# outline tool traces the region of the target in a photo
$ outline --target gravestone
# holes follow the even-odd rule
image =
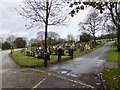
[[[48,51],[46,56],[47,60],[50,60],[50,53]]]
[[[90,47],[87,43],[85,46],[86,50],[89,50],[90,48]]]
[[[41,59],[44,59],[44,51],[41,51]]]
[[[61,59],[62,53],[62,49],[60,47],[58,50],[58,63]]]
[[[80,51],[84,51],[84,45],[81,45],[80,47]]]
[[[33,51],[33,55],[31,56],[35,57],[35,51]]]
[[[73,54],[74,51],[72,47],[71,49],[70,47],[69,52],[70,59],[73,59],[73,56],[74,52]]]

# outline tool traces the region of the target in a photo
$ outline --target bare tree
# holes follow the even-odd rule
[[[48,31],[48,40],[47,38],[48,45],[54,45],[58,42],[55,41],[59,40],[60,36],[58,33],[50,31],[49,33]],[[45,35],[44,36],[44,31],[41,31],[37,33],[37,38],[35,38],[39,41],[37,42],[41,42],[42,47],[44,43],[44,41],[43,43],[44,39]]]
[[[5,40],[9,43],[10,43],[11,46],[13,46],[13,43],[16,38],[14,35],[9,35],[7,39]]]
[[[100,0],[92,2],[88,1],[81,0],[77,2],[75,1],[73,2],[70,0],[67,2],[70,3],[70,7],[74,7],[72,6],[76,7],[70,12],[71,16],[74,16],[77,12],[78,14],[79,10],[84,10],[84,8],[88,6],[92,6],[94,8],[99,10],[101,14],[102,13],[105,11],[109,11],[109,15],[110,15],[112,21],[117,29],[117,41],[118,45],[117,43],[118,52],[120,52],[120,0]]]
[[[73,35],[72,34],[68,34],[67,36],[67,40],[71,42],[74,41],[75,41],[75,39]]]
[[[50,31],[49,33],[48,31],[48,45],[54,45],[58,44],[58,40],[60,39],[60,35],[58,33]]]
[[[41,40],[39,41],[44,40],[45,35],[43,34],[46,32],[42,31],[39,31],[41,32],[37,32],[37,40]]]
[[[9,44],[10,42],[11,51],[11,55],[14,50],[13,48],[14,46],[14,40],[17,38],[13,35],[9,35],[7,39],[6,40]]]
[[[108,32],[109,38],[110,39],[111,37],[113,41],[113,39],[114,34],[116,34],[117,30],[115,26],[113,25],[107,24],[105,29],[106,29],[107,34]]]
[[[22,37],[24,41],[25,39],[26,42],[26,44],[27,46],[29,41],[27,37]]]
[[[81,22],[78,24],[80,28],[79,30],[86,31],[90,33],[93,37],[94,41],[94,45],[96,42],[95,34],[99,31],[101,27],[102,19],[99,15],[99,14],[95,9],[94,11],[89,13],[86,20],[83,22]]]
[[[31,40],[29,42],[30,45],[34,44],[32,43],[37,43],[38,40],[35,38],[31,38]]]
[[[46,68],[47,66],[47,57],[46,59],[47,55],[47,37],[48,25],[52,25],[65,24],[65,21],[67,17],[67,13],[66,15],[62,13],[64,12],[61,12],[66,10],[62,9],[66,6],[62,4],[64,3],[62,1],[54,0],[42,0],[44,1],[36,0],[26,0],[22,3],[25,5],[21,6],[20,6],[22,10],[20,11],[19,12],[21,16],[25,17],[25,18],[30,20],[29,26],[28,29],[33,27],[36,26],[40,27],[43,26],[45,27],[45,64],[44,62]]]
[[[50,37],[50,38],[55,40],[59,40],[60,36],[58,33],[50,31],[49,33],[48,31],[48,37]]]

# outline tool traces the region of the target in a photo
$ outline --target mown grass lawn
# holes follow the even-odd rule
[[[12,55],[11,56],[16,63],[23,67],[33,67],[42,66],[44,64],[44,60],[42,59],[37,58],[29,56],[25,56],[24,53],[21,53],[20,50],[18,51],[14,51]],[[74,57],[77,57],[87,53],[88,52],[92,51],[105,44],[104,42],[103,44],[99,45],[95,48],[93,49],[87,50],[80,52],[80,50],[78,50],[75,52],[74,53]],[[52,64],[54,64],[58,62],[58,56],[56,55],[50,55],[50,59],[49,63]],[[60,61],[63,61],[71,59],[70,58],[70,56],[62,56]]]
[[[116,46],[113,44],[111,48],[108,56],[106,60],[108,61],[106,62],[120,62],[117,60],[120,60],[119,55],[120,57],[120,52],[118,53]]]
[[[105,68],[103,72],[103,77],[105,81],[106,87],[107,85],[107,90],[120,90],[120,85],[119,87],[120,79],[120,69],[118,68]],[[113,44],[111,47],[109,54],[106,60],[108,62],[114,62],[119,63],[120,61],[119,57],[120,55],[119,51],[118,53],[117,51],[117,47]]]
[[[51,55],[50,58],[50,60],[51,58],[50,63],[53,64],[58,62],[58,56],[56,55]],[[60,61],[64,61],[70,59],[70,56],[62,56]]]
[[[105,81],[107,88],[107,90],[120,90],[120,85],[119,87],[120,81],[120,69],[118,68],[105,68],[103,72],[104,77],[103,75],[103,77]]]
[[[91,50],[87,50],[80,52],[80,50],[78,50],[74,53],[74,57],[76,57],[86,54],[88,52],[93,51]]]
[[[33,67],[42,66],[44,64],[44,60],[43,59],[39,59],[34,57],[29,56],[25,56],[23,52],[22,54],[20,51],[15,51],[15,53],[14,51],[12,55],[10,55],[16,63],[22,67]],[[58,61],[58,56],[56,55],[51,55],[50,58],[50,63],[53,64],[57,63]],[[61,61],[64,61],[69,59],[71,57],[67,56],[62,56]]]
[[[26,56],[25,57],[24,53],[21,53],[20,51],[17,51],[13,52],[13,54],[11,56],[15,62],[21,66],[26,67],[31,67],[38,66],[42,66],[44,64],[44,60],[35,58],[34,57]]]

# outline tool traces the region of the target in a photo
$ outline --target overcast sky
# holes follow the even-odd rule
[[[6,38],[7,37],[9,36],[7,35],[13,35],[17,36],[26,37],[29,39],[36,37],[37,32],[40,31],[44,31],[44,28],[38,29],[39,28],[34,28],[29,30],[28,31],[25,27],[26,22],[24,18],[23,18],[16,12],[15,8],[17,8],[19,4],[20,5],[22,0],[0,0],[0,22],[1,20],[0,25],[0,37]],[[72,18],[70,20],[68,24],[68,27],[64,26],[55,26],[49,27],[49,30],[47,31],[53,31],[59,33],[60,37],[62,38],[66,38],[68,34],[72,34],[76,37],[81,33],[77,30],[79,29],[78,27],[78,23],[83,20],[85,19],[83,18],[85,18],[87,14],[90,9],[88,9],[86,10],[80,11],[79,13]],[[97,33],[100,34],[100,33],[101,32]]]

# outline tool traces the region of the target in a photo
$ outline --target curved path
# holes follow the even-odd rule
[[[46,72],[39,70],[31,68],[22,68],[15,64],[9,56],[10,50],[7,51],[4,51],[0,52],[0,90],[2,87],[2,90],[6,90],[6,88],[10,88],[15,90],[19,88],[22,90],[26,89],[24,88],[29,88],[30,90],[38,88],[62,88],[60,87],[65,88],[95,88],[87,84],[81,83],[75,79],[71,78],[72,77],[67,77],[53,73],[49,72]]]
[[[101,80],[100,79],[100,74],[102,71],[104,67],[104,65],[106,61],[107,60],[105,60],[107,56],[111,45],[112,45],[113,41],[109,42],[103,46],[89,53],[84,55],[77,58],[72,59],[68,61],[62,62],[55,65],[48,65],[48,66],[45,70],[44,67],[42,69],[44,70],[51,71],[59,73],[70,76],[77,78],[81,81],[83,81],[83,82],[94,86],[98,88],[99,89],[103,89]]]
[[[9,56],[10,50],[6,50],[8,51],[1,51],[0,54],[0,67],[1,71],[0,69],[1,79],[0,80],[2,84],[2,87],[4,87],[5,83],[9,82],[7,81],[9,77],[10,79],[11,75],[10,74],[15,71],[19,69],[20,69],[18,65],[15,64]]]
[[[61,74],[67,78],[67,76],[72,76],[73,79],[76,79],[77,77],[77,80],[82,81],[82,82],[88,84],[84,86],[85,88],[85,86],[89,87],[89,83],[92,86],[99,88],[102,86],[101,82],[99,78],[99,72],[100,74],[102,70],[105,62],[105,59],[108,53],[110,47],[113,42],[108,42],[108,43],[101,47],[96,50],[93,51],[87,54],[77,58],[54,65],[48,65],[48,67],[46,68],[42,67],[38,68],[36,68],[40,70],[52,72],[54,75],[54,73],[58,74],[62,75]],[[5,88],[21,88],[44,87],[60,87],[58,86],[65,88],[63,87],[73,87],[71,86],[69,86],[70,84],[70,82],[66,81],[61,81],[61,79],[56,78],[55,81],[53,81],[55,79],[51,79],[55,77],[52,76],[52,78],[49,75],[49,77],[42,85],[38,85],[40,84],[42,79],[44,80],[43,77],[45,77],[43,73],[42,77],[40,73],[40,76],[39,73],[36,73],[32,71],[32,73],[27,71],[26,72],[22,72],[20,71],[21,69],[26,70],[23,68],[21,68],[14,63],[9,56],[10,51],[9,50],[7,51],[0,52],[0,64],[1,68],[0,69],[0,74],[2,74],[2,78],[1,76],[0,79],[2,79],[2,87]],[[83,87],[81,84],[81,86],[76,84],[74,86],[79,87]],[[52,81],[54,82],[54,84],[50,84]],[[58,76],[57,76],[57,77],[61,78]],[[70,80],[69,78],[68,80]],[[66,85],[68,84],[68,86]],[[58,83],[59,82],[61,83]]]

